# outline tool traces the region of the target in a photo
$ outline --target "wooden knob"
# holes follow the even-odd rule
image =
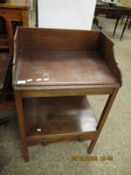
[[[83,142],[84,140],[83,136],[79,136],[78,139],[79,142]]]
[[[46,140],[45,139],[42,143],[43,146],[47,146],[48,145],[48,141]]]

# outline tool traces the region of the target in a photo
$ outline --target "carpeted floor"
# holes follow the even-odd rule
[[[123,26],[119,26],[119,29],[116,34],[114,38],[112,38],[112,33],[114,27],[115,21],[101,17],[99,19],[104,32],[114,40],[115,46],[115,56],[120,68],[123,75],[123,86],[120,90],[112,109],[110,114],[97,143],[93,152],[92,156],[97,156],[98,160],[96,161],[72,161],[70,156],[87,156],[86,150],[89,143],[88,141],[81,143],[76,142],[66,143],[51,144],[46,147],[40,146],[32,147],[29,149],[30,155],[30,161],[27,163],[24,162],[21,151],[21,147],[18,128],[17,119],[15,111],[1,112],[0,117],[6,116],[10,117],[10,122],[6,128],[4,126],[0,127],[0,175],[30,175],[28,174],[39,175],[43,174],[46,175],[50,175],[54,174],[61,175],[68,175],[66,174],[77,175],[79,174],[84,175],[110,175],[108,174],[117,175],[131,175],[131,109],[131,57],[131,29],[127,30],[122,41],[119,41],[119,37]],[[96,98],[92,97],[89,97],[91,103],[95,110],[96,114],[99,117],[103,106],[107,97],[101,96],[102,97],[96,96]],[[104,156],[112,156],[113,160],[111,161],[107,160],[105,161],[100,158]]]

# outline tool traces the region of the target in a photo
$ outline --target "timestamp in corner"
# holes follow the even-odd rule
[[[113,161],[113,156],[112,155],[108,155],[96,156],[90,156],[92,155],[87,156],[73,155],[71,157],[71,161]]]

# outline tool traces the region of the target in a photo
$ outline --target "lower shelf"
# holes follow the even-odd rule
[[[52,97],[48,98],[40,98],[24,99],[24,105],[25,119],[27,136],[31,138],[35,137],[36,141],[38,135],[39,139],[40,140],[47,136],[51,138],[52,136],[56,136],[75,135],[80,135],[81,133],[94,132],[96,131],[97,122],[86,97]]]

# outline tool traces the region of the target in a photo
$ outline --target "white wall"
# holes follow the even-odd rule
[[[96,0],[38,0],[38,26],[44,28],[51,28],[78,29],[90,30],[92,28],[92,24],[93,20],[95,7],[96,3]]]

